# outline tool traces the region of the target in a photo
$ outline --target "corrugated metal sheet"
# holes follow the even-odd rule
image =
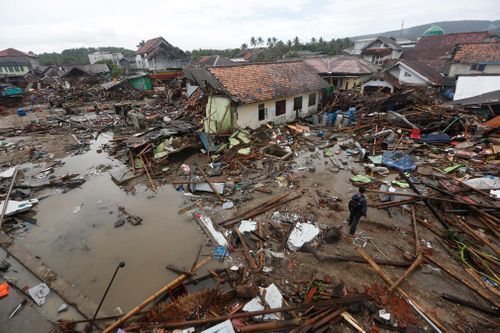
[[[485,76],[459,76],[457,80],[455,93],[454,97],[454,101],[472,97],[484,94],[493,91],[500,90],[500,75],[491,76],[486,74]]]

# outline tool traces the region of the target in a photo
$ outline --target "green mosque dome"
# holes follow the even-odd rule
[[[443,35],[445,34],[444,30],[439,26],[437,25],[433,25],[423,33],[423,36]]]

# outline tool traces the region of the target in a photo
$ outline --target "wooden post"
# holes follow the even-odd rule
[[[237,226],[236,225],[232,227],[234,231],[238,237],[241,243],[243,248],[244,254],[249,264],[253,271],[253,272],[257,272],[259,268],[258,267],[254,259],[251,254],[249,249],[244,239]]]
[[[134,308],[125,315],[115,322],[103,330],[103,333],[109,333],[111,332],[125,322],[130,318],[140,311],[159,297],[167,292],[172,289],[178,286],[182,281],[186,280],[189,276],[185,274],[182,274],[172,281],[156,292],[144,301],[139,305]],[[201,267],[211,260],[211,257],[208,257],[202,261],[195,266],[194,269],[195,270]]]
[[[396,286],[395,288],[402,297],[406,299],[409,304],[413,304],[421,313],[426,321],[429,321],[443,332],[449,332],[439,321],[426,311],[414,300],[400,287]],[[361,248],[357,247],[356,250],[370,265],[383,279],[387,283],[390,285],[394,284],[394,282],[390,276],[377,264],[373,260],[369,254]]]
[[[0,230],[1,230],[4,218],[8,204],[10,196],[14,186],[18,171],[18,169],[19,168],[15,167],[14,171],[8,191],[4,199],[4,205],[3,205],[0,217]]]
[[[415,240],[415,255],[419,255],[421,251],[420,241],[418,233],[416,217],[415,207],[413,204],[411,207],[412,217],[412,221],[414,230]]]
[[[388,292],[392,292],[395,288],[399,286],[399,284],[415,270],[421,264],[423,260],[423,256],[422,253],[419,253],[418,256],[409,268],[399,277],[397,281],[395,281],[390,287]]]
[[[209,185],[212,190],[213,190],[217,197],[218,197],[219,201],[223,202],[224,200],[220,194],[218,192],[213,184],[214,183],[211,183],[207,176],[204,172],[200,166],[196,165],[196,166],[200,172],[202,176]]]

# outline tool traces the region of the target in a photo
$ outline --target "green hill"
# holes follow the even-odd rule
[[[350,38],[354,41],[355,40],[380,36],[384,36],[409,39],[414,40],[423,35],[423,32],[433,25],[437,25],[444,29],[445,33],[475,32],[478,31],[490,31],[495,32],[500,36],[500,20],[491,21],[485,20],[461,20],[459,21],[454,21],[434,22],[422,25],[412,27],[401,30],[396,30],[352,37]]]

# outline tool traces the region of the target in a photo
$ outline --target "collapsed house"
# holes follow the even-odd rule
[[[375,64],[380,65],[390,60],[395,59],[399,59],[403,52],[403,48],[397,43],[396,39],[389,37],[380,36],[375,39],[367,44],[361,51],[362,58]]]
[[[158,37],[153,39],[148,40],[141,45],[137,51],[135,60],[137,69],[160,70],[170,68],[180,68],[190,62],[183,51],[177,47],[175,47],[168,42],[162,37]]]
[[[289,62],[265,63],[203,68],[186,68],[184,72],[187,78],[198,85],[209,97],[206,107],[205,130],[209,133],[229,132],[234,128],[256,128],[263,124],[270,122],[282,123],[305,117],[317,110],[323,90],[328,86],[311,68],[301,61],[291,61]]]

